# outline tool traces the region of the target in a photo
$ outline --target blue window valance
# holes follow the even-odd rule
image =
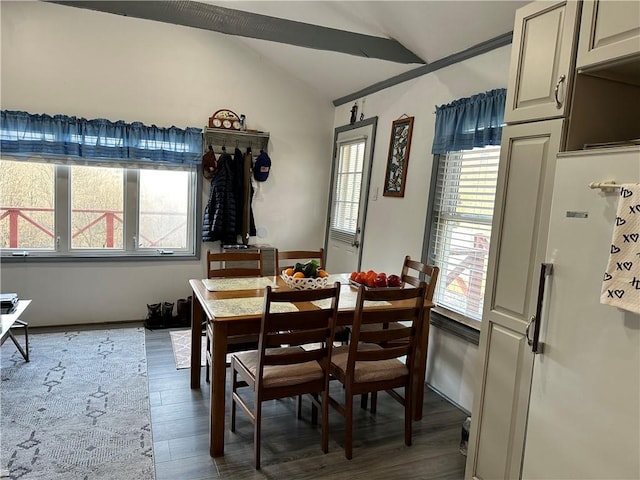
[[[3,153],[19,156],[62,156],[80,159],[143,162],[164,162],[174,164],[192,164],[202,161],[202,129],[191,127],[181,129],[176,127],[162,128],[154,125],[148,126],[139,122],[127,123],[120,121],[113,122],[105,119],[88,119],[62,115],[30,114],[26,112],[2,110],[0,126],[0,148]]]
[[[506,89],[496,89],[488,92],[457,100],[449,104],[436,107],[436,119],[434,140],[432,150],[432,154],[444,154],[451,151],[469,150],[475,147],[482,147],[490,145],[500,145],[506,97]]]

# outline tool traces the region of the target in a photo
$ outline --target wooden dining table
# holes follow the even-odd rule
[[[228,344],[228,337],[237,335],[259,334],[262,316],[261,311],[230,312],[216,315],[215,308],[216,302],[220,300],[247,299],[247,303],[255,303],[258,298],[264,298],[264,288],[209,290],[206,284],[211,280],[191,279],[189,282],[193,292],[191,334],[190,382],[192,390],[201,388],[201,352],[203,332],[203,325],[211,325],[213,333],[213,342],[211,346],[210,385],[209,437],[210,441],[209,450],[212,457],[224,456],[224,446],[226,379]],[[433,303],[429,302],[425,304],[424,316],[418,331],[419,339],[416,354],[416,385],[423,387],[415,389],[414,419],[422,418],[422,409],[430,312]],[[349,284],[349,274],[335,274],[329,276],[329,284],[339,280],[341,284],[340,302],[337,323],[339,327],[352,325],[357,288]],[[280,276],[260,278],[280,289],[290,289]],[[299,310],[319,308],[307,302],[295,305]]]

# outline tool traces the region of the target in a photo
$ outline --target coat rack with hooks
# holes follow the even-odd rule
[[[225,146],[228,153],[232,153],[236,147],[244,151],[249,147],[256,156],[261,149],[267,151],[268,144],[270,136],[268,132],[250,132],[225,130],[205,127],[203,130],[203,147],[206,151],[209,145],[213,146],[217,155],[221,150],[221,147]]]
[[[216,157],[220,158],[220,154],[224,151],[233,157],[235,148],[240,149],[244,155],[244,178],[242,178],[244,202],[242,214],[242,232],[240,233],[241,241],[244,245],[248,245],[251,231],[251,173],[252,163],[259,154],[261,150],[267,152],[269,137],[269,132],[252,132],[231,130],[227,130],[205,127],[203,130],[203,154],[208,151],[211,145]],[[250,152],[250,156],[245,154]]]

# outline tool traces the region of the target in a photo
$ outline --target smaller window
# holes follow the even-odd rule
[[[189,212],[190,198],[189,191],[191,174],[185,171],[151,170],[140,170],[140,204],[138,220],[139,230],[139,248],[157,248],[186,249],[189,241]]]
[[[365,149],[366,143],[364,139],[340,144],[337,169],[335,180],[335,198],[333,205],[331,231],[331,237],[340,241],[352,242],[355,238],[357,231],[361,187],[362,181]]]
[[[438,266],[441,270],[434,297],[435,304],[474,320],[481,321],[487,270],[487,264],[496,189],[500,147],[484,147],[438,155],[438,166],[430,230],[429,262]]]

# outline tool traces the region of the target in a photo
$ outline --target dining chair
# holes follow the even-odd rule
[[[233,433],[236,428],[236,405],[240,406],[254,425],[254,454],[255,468],[260,469],[262,405],[265,401],[310,394],[312,401],[312,424],[317,423],[317,411],[321,408],[322,451],[328,453],[328,399],[330,360],[337,316],[340,285],[337,281],[332,287],[312,290],[275,291],[266,286],[258,349],[233,354],[231,358],[231,382],[230,429]],[[304,308],[282,311],[286,307],[299,302],[320,302],[317,309]],[[242,397],[247,397],[246,390],[253,392],[253,402],[248,402]]]
[[[307,250],[285,251],[279,251],[277,248],[275,253],[276,259],[276,271],[278,275],[286,268],[293,267],[296,262],[289,262],[289,260],[306,261],[313,260],[313,259],[317,260],[321,269],[325,269],[324,249],[320,248],[319,250]]]
[[[416,384],[415,391],[416,398],[414,404],[414,420],[421,420],[423,412],[424,395],[429,327],[429,322],[422,320],[419,324],[418,336],[419,340],[416,345],[415,360],[416,364],[414,374]],[[432,303],[439,274],[438,266],[429,265],[412,259],[406,255],[400,277],[403,283],[416,287],[422,282],[426,283],[425,302]],[[362,328],[368,330],[375,328],[382,328],[397,329],[404,326],[397,322],[390,322],[379,325],[367,325]],[[376,393],[374,391],[371,395],[371,412],[375,414],[377,401]],[[368,396],[363,394],[361,401],[361,407],[366,408]]]
[[[427,286],[423,281],[416,288],[400,289],[367,289],[363,286],[359,286],[349,346],[334,347],[331,362],[331,375],[343,384],[344,404],[330,396],[329,402],[345,419],[345,455],[347,459],[352,459],[353,441],[353,396],[375,392],[384,391],[404,406],[404,438],[406,446],[410,446],[412,441],[413,389],[415,385],[413,377],[416,364],[414,360],[419,324],[423,314]],[[399,328],[380,328],[369,330],[362,330],[362,325],[382,325],[391,321],[401,322]],[[367,306],[366,301],[382,301],[392,303],[389,307]],[[398,392],[399,388],[404,388],[404,395]]]
[[[263,268],[263,255],[261,250],[247,252],[243,251],[217,252],[207,251],[207,274],[208,278],[256,277],[262,276]],[[233,335],[228,338],[228,352],[234,352],[253,349],[257,348],[258,340],[258,335]],[[205,329],[206,334],[205,373],[205,381],[210,382],[210,369],[212,353],[213,337],[213,327],[207,322]]]
[[[253,251],[207,252],[207,278],[230,277],[240,277],[263,276],[263,255],[261,250]]]

